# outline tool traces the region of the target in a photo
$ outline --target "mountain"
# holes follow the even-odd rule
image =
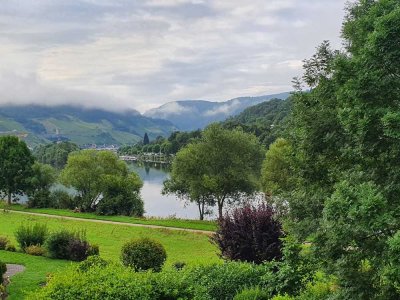
[[[177,128],[169,121],[146,117],[134,110],[119,113],[106,111],[101,109],[91,109],[67,105],[50,107],[38,105],[18,106],[9,105],[0,107],[0,135],[12,134],[20,136],[31,146],[58,140],[69,140],[80,145],[87,144],[128,144],[136,142],[142,139],[146,131],[152,139],[161,135],[166,136]]]
[[[282,99],[283,100],[289,97],[290,93],[285,93],[255,97],[242,97],[236,98],[223,102],[214,102],[202,100],[189,100],[170,102],[163,105],[157,108],[151,109],[144,113],[145,116],[153,118],[162,119],[170,121],[177,126],[180,130],[187,131],[202,128],[213,122],[223,121],[227,118],[238,114],[248,107],[254,105],[276,98]]]
[[[285,100],[275,99],[252,106],[247,108],[238,115],[229,118],[221,123],[224,128],[231,129],[240,127],[246,132],[255,134],[265,146],[269,146],[276,138],[280,136],[282,129],[285,127],[287,118],[291,110],[291,99],[290,97]]]

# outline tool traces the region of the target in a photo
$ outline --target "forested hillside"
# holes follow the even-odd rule
[[[79,145],[95,143],[96,144],[122,144],[133,143],[141,140],[146,132],[153,138],[162,135],[167,135],[176,129],[174,125],[168,121],[148,118],[143,116],[138,112],[134,110],[120,113],[105,111],[100,109],[87,109],[82,107],[66,106],[46,106],[30,105],[28,106],[6,106],[0,107],[0,134],[3,135],[11,134],[20,136],[31,146],[52,141],[63,140],[69,140]]]
[[[267,146],[273,142],[279,135],[285,126],[289,114],[291,109],[291,97],[285,100],[277,99],[273,99],[248,108],[238,115],[230,118],[223,122],[223,127],[230,129],[237,128],[242,128],[246,132],[255,134],[260,139],[261,143]]]

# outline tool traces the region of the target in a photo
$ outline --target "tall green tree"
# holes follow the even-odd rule
[[[57,174],[55,170],[51,165],[35,162],[32,167],[32,177],[30,178],[31,184],[28,192],[29,198],[28,204],[32,207],[50,207],[50,189],[52,185],[56,182],[57,178]]]
[[[317,53],[304,64],[305,70],[302,83],[310,89],[306,92],[299,91],[294,94],[290,126],[286,138],[293,148],[295,170],[293,178],[296,183],[288,198],[289,210],[286,225],[302,242],[312,236],[314,253],[326,270],[335,275],[339,285],[338,298],[343,299],[399,299],[398,277],[399,261],[391,256],[398,251],[397,244],[400,231],[400,207],[398,197],[400,193],[400,113],[400,6],[398,0],[360,0],[349,6],[343,29],[346,51],[341,53],[332,50],[326,41],[317,49]]]
[[[32,175],[32,166],[34,162],[34,159],[25,142],[20,140],[14,136],[5,136],[0,138],[0,191],[7,196],[7,201],[10,206],[13,196],[22,194],[27,192],[31,184],[30,179]]]
[[[109,176],[126,177],[130,175],[126,163],[120,160],[115,153],[107,151],[85,150],[71,153],[66,166],[60,175],[60,182],[67,186],[74,187],[79,193],[82,210],[93,211],[96,205],[101,198],[102,193],[107,189]]]
[[[145,133],[143,141],[143,145],[148,145],[150,143],[149,138],[147,134],[148,133]]]
[[[214,124],[204,130],[202,137],[197,141],[190,144],[178,152],[172,166],[171,180],[184,187],[184,190],[194,199],[198,199],[201,197],[209,197],[217,204],[219,217],[223,216],[223,208],[226,202],[235,202],[243,195],[248,195],[257,190],[260,173],[260,168],[264,153],[263,149],[256,137],[238,130],[229,130],[223,129],[220,125]]]

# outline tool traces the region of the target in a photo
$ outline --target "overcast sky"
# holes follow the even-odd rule
[[[340,29],[344,14],[345,0],[83,0],[0,0],[0,103],[42,103],[50,105],[65,103],[107,108],[115,110],[133,108],[143,111],[170,101],[189,99],[203,99],[221,101],[240,96],[255,96],[291,90],[291,78],[301,74],[301,61],[314,53],[315,47],[325,39],[330,40],[336,48],[341,48]]]

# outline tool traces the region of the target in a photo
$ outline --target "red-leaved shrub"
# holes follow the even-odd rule
[[[284,236],[280,222],[276,220],[274,211],[272,207],[264,203],[257,206],[253,206],[248,204],[243,207],[234,209],[231,214],[227,214],[218,220],[218,228],[211,240],[219,247],[222,257],[230,260],[252,262],[259,264],[265,261],[278,260],[282,257],[281,249],[282,245],[281,238]]]

